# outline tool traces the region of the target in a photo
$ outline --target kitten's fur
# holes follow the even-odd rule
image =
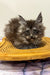
[[[19,18],[10,19],[12,20],[9,22],[10,23],[6,25],[5,31],[5,35],[10,42],[11,40],[11,43],[17,48],[21,48],[19,49],[23,48],[21,49],[25,48],[23,49],[27,48],[25,49],[32,48],[35,46],[39,45],[41,43],[41,39],[44,35],[44,33],[45,27],[43,26],[42,19],[42,14],[40,13],[37,18],[36,20],[26,20],[21,16],[19,14]]]

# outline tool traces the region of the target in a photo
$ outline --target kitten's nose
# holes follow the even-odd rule
[[[32,40],[33,38],[33,37],[31,33],[30,36]]]

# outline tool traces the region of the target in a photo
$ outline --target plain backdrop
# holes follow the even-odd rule
[[[46,28],[45,32],[45,36],[50,37],[50,0],[0,0],[0,36],[4,37],[5,35],[4,34],[4,30],[5,26],[11,18],[18,17],[16,16],[21,15],[26,19],[36,19],[39,13],[42,12],[43,19],[43,23]]]

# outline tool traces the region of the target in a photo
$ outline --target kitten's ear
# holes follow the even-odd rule
[[[22,24],[26,24],[26,22],[24,18],[20,15],[19,16],[19,22]]]
[[[41,11],[36,20],[37,23],[42,23],[42,16]]]

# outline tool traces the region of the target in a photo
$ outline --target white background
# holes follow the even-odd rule
[[[43,21],[45,28],[46,26],[45,36],[50,37],[50,0],[0,0],[0,36],[4,37],[4,31],[5,23],[6,25],[11,18],[17,17],[17,15],[21,15],[26,19],[36,19],[36,18],[41,11],[43,16]]]

